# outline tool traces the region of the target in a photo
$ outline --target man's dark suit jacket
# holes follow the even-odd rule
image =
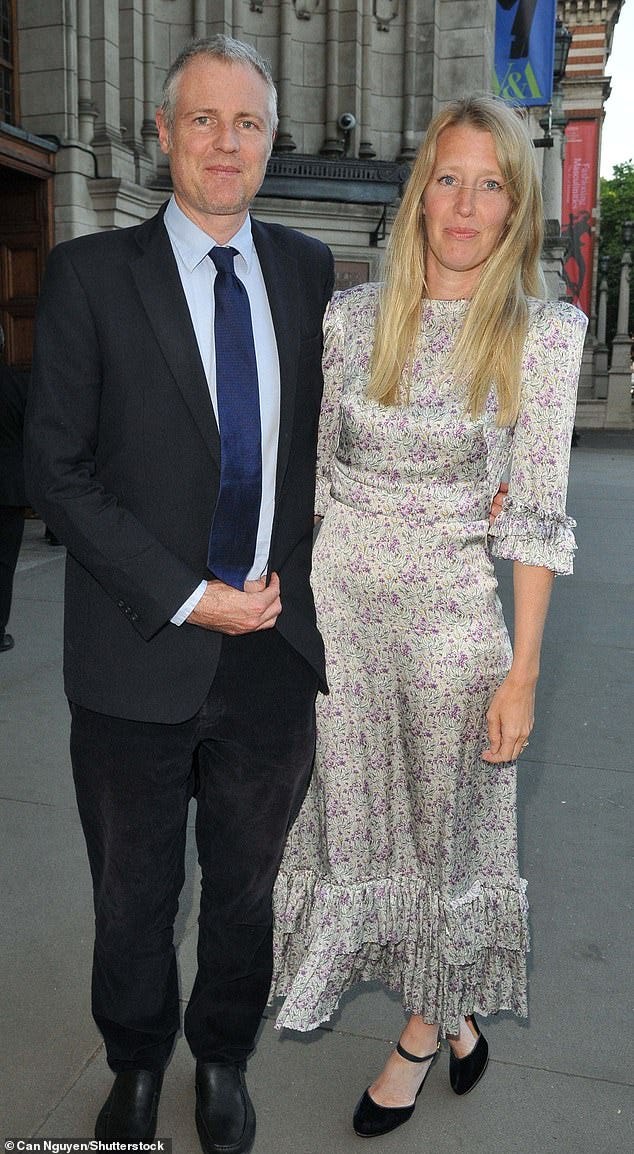
[[[68,699],[94,711],[135,720],[175,723],[193,716],[206,697],[217,665],[222,635],[186,623],[177,628],[169,620],[205,575],[208,537],[219,484],[219,435],[190,316],[161,210],[155,218],[133,228],[90,235],[58,245],[50,255],[40,299],[25,439],[28,495],[39,514],[67,547],[64,667]],[[322,387],[322,317],[333,287],[333,259],[326,246],[291,229],[252,221],[253,237],[266,284],[276,335],[280,365],[281,405],[275,510],[269,567],[280,574],[282,610],[276,627],[315,669],[325,688],[323,644],[317,628],[310,584],[316,434]]]

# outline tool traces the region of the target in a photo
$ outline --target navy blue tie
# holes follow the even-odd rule
[[[213,247],[209,254],[217,269],[214,287],[215,315],[214,330],[218,419],[221,448],[220,488],[209,540],[208,567],[215,577],[241,590],[254,560],[260,511],[262,486],[261,434],[258,377],[250,307],[247,291],[233,269],[237,250],[231,247]]]

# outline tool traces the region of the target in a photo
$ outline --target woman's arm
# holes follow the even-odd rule
[[[323,365],[324,387],[320,412],[317,449],[315,511],[315,525],[321,521],[330,499],[331,467],[338,441],[340,421],[340,404],[343,387],[345,363],[345,343],[344,307],[336,292],[326,310],[323,327],[324,333]]]
[[[566,302],[542,302],[533,316],[526,341],[522,371],[522,395],[520,413],[514,430],[508,493],[503,502],[502,511],[490,527],[492,555],[523,562],[527,566],[544,567],[560,574],[571,573],[575,545],[573,520],[566,515],[566,497],[571,439],[576,409],[577,387],[587,319],[579,310]]]
[[[535,692],[539,673],[541,644],[555,574],[545,567],[528,565],[515,561],[513,567],[514,603],[514,654],[510,671],[492,699],[487,715],[489,746],[482,754],[483,759],[492,763],[512,761],[519,757],[533,727]]]
[[[491,527],[493,554],[513,559],[515,636],[513,661],[508,675],[494,695],[487,714],[489,745],[482,758],[491,763],[513,760],[520,754],[533,727],[535,693],[539,672],[541,644],[555,572],[571,573],[574,548],[574,521],[566,515],[566,496],[571,436],[575,417],[577,386],[587,321],[584,315],[566,302],[543,302],[537,309],[531,323],[524,352],[521,409],[514,432],[509,488],[502,511]]]

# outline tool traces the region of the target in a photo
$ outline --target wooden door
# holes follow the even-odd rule
[[[51,197],[52,181],[2,165],[0,169],[0,318],[6,337],[5,360],[16,369],[27,370],[31,367],[35,310],[45,262],[50,247]]]

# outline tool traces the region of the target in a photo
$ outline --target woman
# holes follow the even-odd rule
[[[449,1040],[451,1085],[459,1095],[472,1089],[485,1070],[489,1050],[473,1015],[507,1010],[526,1015],[527,904],[517,861],[514,765],[531,732],[541,641],[554,572],[571,573],[574,538],[565,505],[569,452],[586,318],[568,303],[541,301],[542,206],[532,144],[524,120],[495,97],[483,96],[453,102],[434,117],[417,158],[390,238],[384,286],[362,285],[334,298],[325,327],[325,390],[320,431],[317,511],[325,514],[314,556],[314,588],[329,664],[330,695],[319,703],[317,759],[311,789],[288,842],[276,893],[276,974],[272,993],[286,996],[277,1024],[307,1031],[331,1015],[342,992],[359,981],[380,979],[401,996],[409,1017],[398,1046],[355,1110],[354,1129],[365,1137],[387,1132],[408,1119],[443,1034]],[[509,646],[486,537],[491,500],[508,469],[509,491],[493,529],[493,553],[514,560],[514,649]]]

